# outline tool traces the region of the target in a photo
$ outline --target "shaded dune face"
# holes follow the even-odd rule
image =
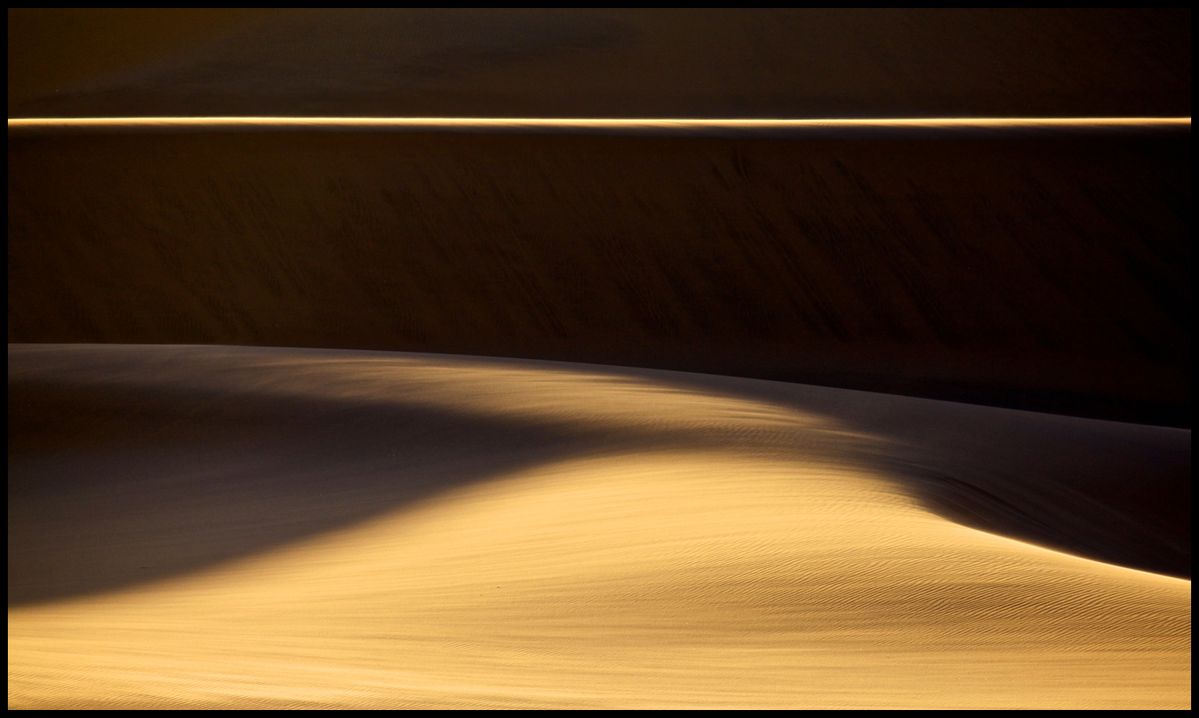
[[[900,139],[875,130],[817,139],[325,132],[324,131],[10,135],[9,264],[9,341],[225,343],[428,351],[622,364],[828,384],[1153,423],[1189,424],[1188,133],[1087,136],[937,133]]]
[[[218,347],[10,345],[9,706],[95,706],[99,694],[125,705],[412,706],[920,706],[1183,706],[1189,668],[1189,583],[1112,564],[1181,572],[1188,563],[1189,432],[746,379],[556,363],[375,352]],[[1026,543],[1016,537],[1113,563],[1101,563]]]
[[[608,117],[845,117],[957,115],[1185,115],[1190,113],[1190,14],[1188,9],[1127,10],[1067,9],[637,9],[288,9],[193,9],[9,10],[10,116],[41,116],[266,114]]]

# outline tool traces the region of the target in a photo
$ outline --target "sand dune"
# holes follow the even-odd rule
[[[1136,569],[1172,556],[1174,572],[1189,562],[1189,432],[757,380],[583,365],[396,353],[218,347],[10,345],[9,707],[127,706],[744,707],[1190,707],[1190,581]]]
[[[562,133],[437,133],[395,130],[224,130],[40,132],[9,126],[9,341],[259,344],[512,356],[730,374],[1060,411],[1128,421],[1189,425],[1189,129],[1102,135],[944,128],[900,137],[884,127],[840,128],[837,135],[773,137],[759,127],[732,138],[704,136],[599,136],[593,128]]]
[[[1190,115],[1190,13],[1188,9],[721,9],[306,9],[9,10],[10,116],[213,115],[331,115],[641,117],[860,117],[950,115]]]

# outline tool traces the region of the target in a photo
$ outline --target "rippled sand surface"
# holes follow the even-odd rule
[[[692,707],[1187,708],[1190,704],[1190,597],[1189,566],[1189,432],[765,381],[572,364],[377,352],[178,346],[10,345],[9,707]]]

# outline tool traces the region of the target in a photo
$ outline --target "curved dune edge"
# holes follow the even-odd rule
[[[151,448],[129,442],[163,417],[128,414],[132,434],[91,435],[77,424],[19,429],[9,467],[19,489],[10,491],[10,562],[30,527],[21,510],[23,479],[60,480],[57,511],[40,514],[45,533],[70,531],[119,546],[119,537],[166,554],[255,524],[260,531],[369,503],[369,513],[190,571],[16,607],[9,610],[9,707],[294,706],[419,707],[1189,707],[1190,582],[1093,561],[959,525],[931,511],[901,471],[867,466],[862,457],[888,453],[910,464],[913,450],[879,438],[847,420],[864,401],[897,418],[904,406],[951,423],[962,408],[939,402],[779,385],[777,391],[825,396],[821,413],[732,393],[743,379],[685,390],[664,380],[668,374],[543,363],[361,352],[183,347],[10,346],[10,386],[56,380],[128,396],[136,386],[187,387],[176,428],[154,436]],[[206,439],[236,463],[315,436],[302,461],[188,475],[158,449]],[[224,525],[183,532],[188,504],[203,505],[191,485],[233,497],[230,481],[253,479],[273,511],[229,510]],[[115,513],[134,493],[180,498],[176,523],[125,520],[120,537],[71,515],[71,501]],[[389,492],[394,484],[441,469],[440,489],[404,500]],[[522,458],[464,484],[451,474],[505,451]],[[262,428],[263,413],[229,416],[226,398],[252,403],[279,407],[274,425]],[[1106,424],[1009,412],[1050,432]],[[408,424],[368,408],[405,402],[430,418]],[[337,403],[299,418],[286,397],[315,394]],[[467,415],[502,421],[498,443],[483,442]],[[921,448],[930,467],[954,449],[934,433]],[[274,468],[299,496],[280,502],[264,473]],[[404,459],[417,442],[437,448],[432,459]],[[96,471],[79,485],[57,476],[83,466]],[[107,478],[115,482],[109,504],[88,486]],[[245,423],[226,435],[215,428],[232,417]],[[1003,467],[991,467],[992,481],[1005,482]]]

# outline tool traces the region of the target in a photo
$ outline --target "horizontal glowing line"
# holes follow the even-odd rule
[[[334,127],[397,128],[546,128],[650,129],[657,128],[686,129],[754,129],[917,128],[985,128],[1190,127],[1191,117],[962,117],[859,119],[762,119],[674,118],[518,118],[434,117],[324,117],[215,116],[211,117],[79,117],[57,118],[9,118],[9,128],[91,128],[139,126],[160,127]]]

